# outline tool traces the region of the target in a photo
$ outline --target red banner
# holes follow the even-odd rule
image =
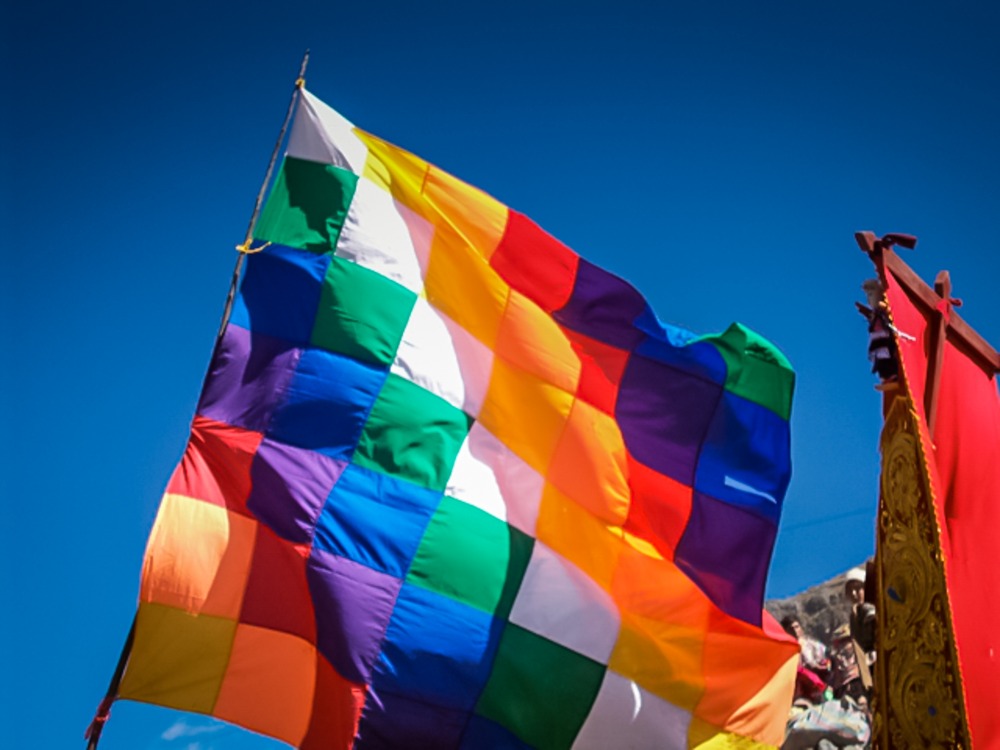
[[[1000,699],[997,692],[1000,687],[1000,544],[1000,398],[994,373],[973,356],[968,346],[955,337],[944,339],[932,435],[924,407],[936,312],[911,298],[889,269],[885,267],[886,292],[894,325],[901,334],[897,337],[905,384],[918,412],[941,536],[941,545],[972,743],[975,748],[1000,748]],[[943,303],[936,308],[949,321],[950,308]]]

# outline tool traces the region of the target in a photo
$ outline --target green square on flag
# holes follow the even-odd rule
[[[335,248],[357,185],[358,177],[349,171],[330,165],[290,157],[286,157],[281,170],[253,232],[256,239],[318,253],[333,252]]]
[[[364,427],[352,460],[357,465],[407,480],[436,491],[444,490],[456,457],[473,421],[470,417],[438,396],[405,379],[390,373]]]
[[[533,539],[499,519],[467,503],[445,496],[426,530],[408,575],[408,582],[440,593],[502,618],[508,616],[531,555]]]
[[[392,363],[418,295],[395,282],[373,271],[341,258],[333,257],[330,262],[323,284],[318,308],[310,342],[315,346],[371,364],[388,365]]]
[[[715,346],[726,362],[727,374],[725,385],[727,390],[752,402],[768,408],[784,420],[790,419],[791,402],[795,376],[787,359],[776,347],[760,335],[738,323],[733,323],[724,333],[701,337]]]
[[[476,708],[477,713],[502,725],[528,744],[540,750],[568,750],[586,718],[603,680],[605,666],[575,652],[509,623],[501,638],[491,676]]]

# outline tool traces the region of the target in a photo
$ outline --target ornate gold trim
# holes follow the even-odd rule
[[[874,735],[877,748],[970,748],[970,742],[949,603],[934,500],[915,410],[908,396],[899,392],[893,399],[881,436],[882,467],[876,551],[878,632],[874,711]]]

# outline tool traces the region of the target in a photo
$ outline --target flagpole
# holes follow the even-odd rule
[[[216,342],[216,347],[221,339],[229,319],[245,256],[263,249],[262,247],[252,248],[252,235],[266,191],[271,179],[278,155],[292,117],[299,94],[305,83],[305,74],[309,57],[308,48],[303,57],[283,123],[272,153],[264,179],[259,189],[243,243],[237,246],[238,255],[226,301],[222,319]],[[87,750],[96,750],[103,729],[110,715],[112,705],[117,698],[120,685],[133,645],[136,627],[137,614],[136,612],[107,691],[85,733],[85,737],[88,741]]]
[[[136,626],[137,613],[133,619],[130,629],[105,696],[102,700],[91,723],[85,733],[85,737],[88,741],[87,750],[96,750],[103,729],[110,715],[111,707],[117,696],[118,690],[133,643]]]
[[[267,170],[256,199],[243,244],[235,246],[238,253],[217,338],[217,343],[222,337],[230,316],[238,283],[246,255],[261,251],[262,247],[252,248],[253,232],[263,201],[264,196],[271,179],[281,146],[294,111],[299,94],[305,83],[305,75],[310,53],[308,48],[304,54],[299,71],[279,135],[275,143]]]

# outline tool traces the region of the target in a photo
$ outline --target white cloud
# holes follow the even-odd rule
[[[161,738],[166,741],[171,741],[181,738],[187,738],[208,733],[213,733],[221,730],[225,728],[225,724],[213,721],[203,724],[195,724],[189,723],[185,718],[181,718],[176,721],[162,733]],[[198,742],[193,742],[186,747],[185,750],[200,750],[200,746]]]

